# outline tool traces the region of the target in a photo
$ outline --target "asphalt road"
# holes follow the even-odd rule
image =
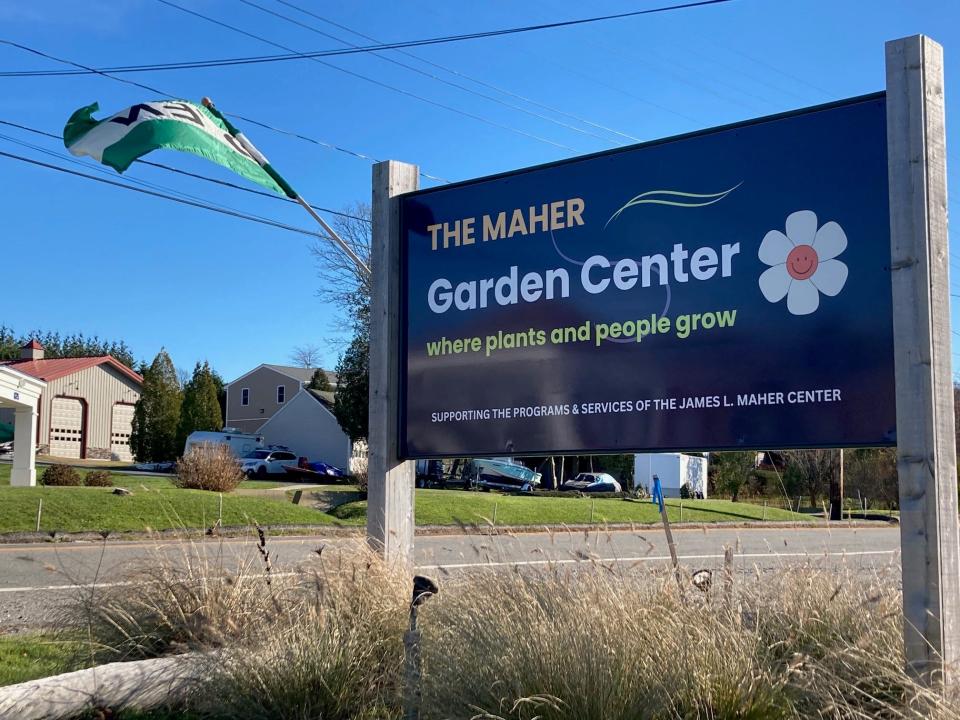
[[[263,568],[254,539],[232,539],[185,542],[84,543],[0,545],[0,629],[12,630],[43,626],[66,595],[95,584],[125,583],[131,570],[156,564],[162,557],[182,563],[201,556],[231,568],[249,562],[257,573]],[[417,536],[414,559],[419,572],[430,575],[464,572],[480,567],[541,566],[551,563],[572,564],[589,561],[617,562],[635,566],[654,566],[668,563],[671,556],[662,530],[646,529],[631,531],[589,531],[517,534]],[[894,527],[835,527],[828,529],[786,528],[714,528],[673,530],[680,561],[691,570],[722,567],[724,547],[733,547],[737,568],[769,571],[799,562],[867,570],[899,563],[899,530]],[[267,545],[275,572],[296,572],[298,565],[322,547],[325,555],[353,552],[357,539],[313,537],[269,537]]]

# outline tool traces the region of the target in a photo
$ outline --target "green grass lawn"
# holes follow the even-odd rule
[[[196,490],[143,488],[130,484],[131,496],[115,496],[109,488],[60,487],[52,488],[22,488],[0,487],[0,532],[35,531],[39,502],[42,498],[41,531],[75,532],[108,530],[115,531],[135,531],[211,527],[218,518],[219,498],[217,493]],[[279,500],[246,495],[224,494],[223,499],[223,526],[260,524],[265,525],[287,524],[322,525],[336,523],[335,519],[324,513]]]
[[[132,496],[115,496],[109,488],[55,487],[14,488],[9,486],[9,466],[0,468],[0,532],[36,531],[37,512],[42,498],[41,532],[115,531],[135,531],[211,527],[218,518],[219,497],[218,493],[174,488],[167,478],[151,477],[117,476],[114,484],[131,490]],[[330,525],[340,522],[330,516],[307,507],[293,505],[280,498],[251,495],[223,494],[223,526],[262,524]],[[276,487],[278,483],[248,481],[240,487]]]
[[[134,531],[211,527],[218,518],[219,498],[217,493],[173,488],[168,478],[115,474],[114,483],[132,490],[133,496],[114,496],[109,488],[61,487],[10,488],[9,481],[10,466],[0,464],[0,533],[35,531],[37,510],[42,498],[41,532]],[[629,502],[619,499],[592,499],[588,497],[530,497],[450,490],[416,490],[416,521],[418,525],[487,524],[495,519],[498,526],[624,523],[657,523],[660,519],[657,508],[648,501]],[[323,513],[308,504],[294,505],[282,495],[223,494],[223,525],[363,525],[366,513],[366,501],[347,502]],[[776,508],[766,508],[751,503],[720,500],[683,500],[683,522],[746,522],[765,519],[772,521],[810,520],[810,516]],[[275,488],[282,483],[267,481],[245,481],[241,488]],[[680,500],[667,502],[670,521],[680,522]],[[346,485],[323,488],[326,493],[353,492],[355,488]]]
[[[59,640],[51,636],[31,634],[33,635],[20,635],[0,636],[0,686],[13,684],[79,669],[75,659],[80,644],[74,642]]]
[[[649,501],[630,502],[619,499],[608,499],[508,496],[487,493],[444,490],[416,490],[416,518],[417,525],[483,524],[493,520],[495,507],[497,525],[587,524],[591,522],[591,505],[594,523],[653,523],[661,521],[657,507]],[[721,500],[684,500],[683,505],[683,522],[739,522],[761,520],[764,515],[764,507],[746,503]],[[337,506],[330,514],[346,522],[360,524],[365,520],[366,502],[360,501]],[[767,508],[766,519],[773,521],[797,521],[810,520],[808,516],[781,509]],[[667,500],[668,516],[672,522],[680,522],[680,500]]]

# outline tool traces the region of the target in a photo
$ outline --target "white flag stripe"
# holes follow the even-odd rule
[[[228,133],[219,127],[197,106],[184,102],[146,102],[114,114],[93,128],[69,148],[70,152],[77,156],[89,155],[101,163],[105,149],[121,141],[125,136],[142,123],[161,119],[188,122],[200,128],[232,152],[244,156],[235,146],[226,140]],[[115,122],[120,118],[125,122]]]

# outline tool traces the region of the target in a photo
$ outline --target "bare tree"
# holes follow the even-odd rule
[[[323,300],[336,306],[344,314],[337,322],[339,331],[354,328],[359,314],[367,307],[370,295],[370,278],[334,243],[328,240],[315,240],[309,249],[314,258],[321,284],[317,294]],[[370,267],[371,249],[371,207],[364,203],[358,203],[346,208],[343,215],[334,216],[331,224],[343,240],[369,268]]]
[[[833,449],[817,449],[813,450],[783,450],[782,454],[787,463],[787,472],[794,475],[799,484],[803,487],[810,499],[811,506],[817,507],[820,496],[827,492],[831,482],[836,477],[839,466],[839,453]]]
[[[289,356],[290,360],[297,366],[305,368],[318,368],[322,353],[321,348],[312,344],[307,344],[294,347]]]

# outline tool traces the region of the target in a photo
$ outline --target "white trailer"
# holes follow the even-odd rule
[[[264,448],[264,439],[262,435],[248,434],[240,432],[233,428],[224,428],[222,432],[208,431],[195,431],[188,436],[184,449],[184,456],[194,447],[206,444],[222,444],[227,446],[236,457],[243,458],[252,451]]]
[[[679,498],[683,484],[689,484],[691,496],[707,498],[707,474],[708,462],[706,457],[677,453],[646,453],[635,455],[634,472],[634,482],[636,486],[645,488],[648,492],[652,491],[654,474],[659,477],[664,498]]]

